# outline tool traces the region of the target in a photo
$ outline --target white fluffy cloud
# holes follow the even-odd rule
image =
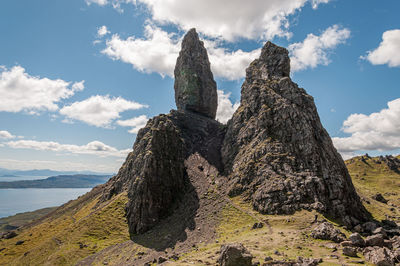
[[[59,79],[53,80],[46,78],[35,77],[28,74],[22,66],[15,66],[9,70],[4,67],[0,68],[0,111],[13,112],[27,111],[29,113],[37,113],[37,111],[45,110],[56,111],[58,108],[57,101],[71,97],[77,91],[84,90],[84,81],[72,83]]]
[[[312,8],[315,9],[317,8],[319,4],[325,3],[325,4],[329,2],[331,0],[311,0]]]
[[[296,71],[303,70],[310,67],[314,68],[318,65],[326,65],[330,63],[328,55],[330,51],[340,44],[344,43],[350,36],[350,30],[345,28],[341,28],[337,25],[333,25],[325,30],[319,37],[313,34],[308,34],[306,38],[303,42],[291,44],[288,48],[290,52],[291,60],[291,70]]]
[[[109,156],[114,157],[120,157],[124,158],[132,150],[128,149],[124,150],[119,150],[114,147],[105,144],[99,141],[93,141],[85,145],[63,144],[57,143],[59,142],[47,141],[23,140],[16,141],[10,141],[5,143],[8,147],[18,149],[30,149],[44,151],[62,152],[76,154],[80,154],[95,155],[103,157]]]
[[[126,120],[118,120],[116,123],[121,126],[126,127],[131,127],[131,128],[128,132],[133,134],[137,134],[140,129],[145,126],[147,122],[149,119],[146,115],[142,115],[137,117],[136,117]]]
[[[330,0],[254,0],[250,1],[236,0],[204,0],[200,1],[196,0],[176,0],[172,1],[158,0],[136,0],[136,3],[144,4],[149,10],[153,21],[162,24],[173,24],[184,30],[196,27],[198,31],[208,36],[220,38],[230,41],[240,38],[255,39],[270,39],[276,36],[283,36],[288,37],[291,35],[288,31],[289,25],[288,16],[293,14],[304,6],[307,2],[311,2],[314,9],[321,3],[326,3]]]
[[[127,38],[126,40],[121,39],[119,35],[114,34],[111,39],[106,42],[107,47],[101,52],[115,60],[120,60],[126,63],[131,63],[136,70],[147,73],[156,72],[162,75],[166,75],[173,76],[173,71],[180,48],[180,40],[175,38],[175,36],[151,25],[145,25],[145,38],[143,39],[132,37]]]
[[[120,117],[120,113],[129,110],[135,110],[148,107],[142,104],[124,99],[120,97],[111,97],[107,95],[105,96],[96,95],[89,98],[83,101],[75,102],[68,106],[64,106],[59,112],[64,115],[69,119],[73,119],[82,121],[90,125],[93,125],[99,127],[109,127],[112,121]]]
[[[228,121],[239,106],[241,104],[238,102],[234,103],[234,104],[230,101],[229,96],[230,98],[230,93],[225,94],[222,90],[218,90],[218,107],[216,116],[216,120],[224,124],[228,122]]]
[[[168,33],[153,25],[145,25],[145,39],[130,37],[124,40],[117,34],[113,35],[111,39],[106,42],[106,48],[101,52],[115,60],[120,60],[126,63],[132,64],[133,67],[139,71],[147,73],[156,72],[163,76],[167,75],[173,77],[173,73],[176,62],[181,46],[181,37]],[[249,52],[245,52],[241,50],[231,52],[224,48],[218,47],[217,42],[205,41],[205,45],[208,51],[210,61],[212,70],[216,76],[230,80],[234,80],[239,79],[245,76],[245,69],[251,61],[259,56],[260,48]]]
[[[1,132],[0,130],[0,139],[11,139],[17,137],[13,135],[10,133],[10,132],[2,130]]]
[[[114,0],[110,1],[104,0],[86,0],[86,3],[97,3],[103,6],[110,2],[118,11],[122,11],[121,4],[131,3],[137,5],[144,5],[149,11],[152,21],[162,25],[168,25],[172,24],[186,31],[195,26],[201,33],[210,37],[220,38],[229,41],[233,41],[239,38],[256,39],[271,39],[276,36],[285,37],[290,37],[289,26],[288,16],[292,15],[302,8],[306,3],[310,3],[314,10],[321,4],[329,2],[331,0],[252,0],[251,2],[239,0],[173,0]]]
[[[226,48],[218,47],[216,42],[209,41],[205,41],[205,46],[208,52],[212,70],[214,75],[228,80],[236,80],[245,77],[245,70],[249,65],[252,61],[260,56],[261,49],[256,49],[252,51],[248,52],[242,51],[241,49],[234,51],[228,51]]]
[[[352,134],[350,137],[339,138],[337,137],[332,139],[337,149],[341,152],[352,152],[362,150],[380,150],[378,151],[400,149],[400,98],[392,101],[388,102],[388,108],[384,109],[379,112],[368,115],[362,114],[352,114],[344,121],[342,130],[346,133]]]
[[[382,37],[382,41],[379,46],[379,47],[372,51],[368,52],[367,56],[360,58],[366,59],[374,65],[378,65],[387,64],[391,67],[396,67],[400,66],[400,29],[396,29],[394,30],[390,30],[383,33]]]
[[[99,27],[97,31],[97,33],[98,37],[102,37],[110,33],[110,32],[104,24],[103,26]]]
[[[88,5],[93,4],[97,4],[101,6],[103,6],[107,4],[108,4],[108,0],[85,0],[86,4]]]

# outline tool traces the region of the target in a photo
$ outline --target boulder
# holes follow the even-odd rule
[[[382,225],[383,223],[384,227],[391,228],[396,228],[398,227],[396,223],[397,222],[393,222],[395,221],[384,219],[386,220],[382,220]]]
[[[377,246],[382,247],[384,244],[384,239],[383,235],[379,234],[375,235],[369,236],[365,239],[365,241],[366,246]]]
[[[376,229],[372,232],[374,235],[380,234],[381,235],[386,239],[388,237],[387,234],[386,230],[384,228],[380,227]]]
[[[369,221],[369,222],[364,223],[362,226],[365,232],[370,233],[372,233],[377,227],[378,229],[378,225],[374,222]]]
[[[316,239],[329,240],[333,241],[337,243],[343,242],[346,238],[344,234],[339,230],[334,227],[333,225],[328,222],[323,222],[316,227],[312,230],[311,237],[315,238]]]
[[[246,248],[241,244],[233,243],[235,244],[229,244],[221,246],[220,252],[220,256],[218,260],[219,265],[222,266],[252,266],[252,256]]]
[[[216,115],[218,101],[217,97],[217,87],[212,74],[208,57],[207,52],[195,29],[191,29],[185,36],[182,42],[182,47],[177,60],[174,72],[175,78],[175,82],[174,86],[175,92],[175,100],[178,110],[187,110],[201,114],[214,119]]]
[[[7,232],[2,235],[2,238],[5,239],[10,239],[16,237],[18,234],[14,231],[9,231],[11,232]]]
[[[378,193],[373,196],[372,197],[373,199],[382,203],[387,204],[388,201],[385,199],[381,193]]]
[[[394,265],[394,256],[390,250],[388,248],[384,247],[368,247],[364,249],[363,254],[366,260],[378,266],[390,266]]]
[[[343,248],[343,255],[351,257],[358,257],[357,254],[357,249],[354,247],[347,246]]]
[[[354,233],[349,236],[349,240],[351,241],[354,246],[364,247],[365,245],[365,241],[359,233]]]

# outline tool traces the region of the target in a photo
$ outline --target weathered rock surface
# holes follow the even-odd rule
[[[252,201],[254,209],[262,213],[275,214],[290,214],[299,209],[313,209],[335,218],[343,218],[343,222],[350,227],[367,220],[368,216],[356,193],[342,159],[333,147],[330,137],[321,125],[312,97],[290,80],[290,62],[287,50],[268,42],[262,50],[260,58],[254,61],[247,70],[247,76],[242,88],[241,105],[226,127],[214,120],[217,107],[217,93],[206,50],[194,29],[187,33],[182,43],[182,50],[177,60],[175,71],[175,96],[178,110],[166,115],[160,115],[150,120],[144,128],[139,131],[132,151],[119,171],[104,187],[103,200],[107,200],[114,195],[124,191],[128,191],[127,218],[131,235],[146,232],[172,213],[180,202],[193,188],[188,176],[188,169],[192,168],[184,163],[190,156],[197,153],[221,173],[227,174],[228,181],[219,187],[228,190],[231,195],[242,194]],[[337,242],[343,240],[338,236]]]
[[[321,124],[314,102],[313,98],[291,81],[289,76],[290,68],[290,62],[287,50],[268,42],[262,49],[261,56],[250,64],[246,71],[246,79],[242,87],[241,104],[229,122],[227,131],[222,151],[226,174],[230,176],[230,195],[242,194],[252,202],[254,209],[266,214],[291,214],[300,209],[314,209],[326,215],[340,219],[350,227],[354,226],[368,219],[368,214],[357,195],[343,160],[334,147],[328,134]]]
[[[211,70],[207,52],[202,41],[200,41],[195,29],[191,29],[185,36],[182,42],[182,48],[176,63],[174,74],[175,76],[175,82],[174,86],[175,92],[175,100],[178,110],[190,110],[214,119],[216,115],[217,105],[218,101],[217,96],[217,88]]]
[[[316,239],[329,240],[333,241],[337,243],[343,242],[346,238],[344,234],[339,230],[334,227],[333,225],[328,222],[324,222],[320,224],[317,227],[312,230],[311,237],[315,238]]]
[[[368,236],[365,241],[366,245],[369,246],[377,246],[382,247],[384,244],[384,239],[383,235],[378,234],[376,235]]]
[[[343,254],[346,256],[353,257],[357,257],[357,249],[353,247],[347,246],[346,245],[343,249]]]
[[[373,199],[382,203],[387,204],[388,201],[385,199],[381,193],[377,193],[376,195],[372,196]]]
[[[354,246],[363,247],[367,244],[366,243],[365,241],[359,233],[354,233],[349,236],[349,240],[351,241]]]
[[[251,266],[252,264],[252,256],[246,248],[241,244],[233,243],[235,244],[229,244],[221,246],[220,252],[220,256],[218,260],[219,265],[222,266]]]
[[[324,261],[321,259],[310,258],[306,258],[298,257],[297,261],[282,261],[272,260],[267,262],[262,265],[264,266],[268,265],[281,266],[316,266]]]
[[[377,247],[368,247],[364,249],[363,254],[366,260],[375,265],[380,266],[390,266],[394,265],[394,257],[391,251],[385,247],[381,248]]]
[[[186,191],[191,190],[191,185],[188,181],[184,160],[196,152],[219,169],[223,168],[220,156],[220,149],[224,133],[221,124],[214,120],[194,113],[172,110],[170,114],[157,116],[150,120],[144,128],[139,131],[132,151],[119,171],[117,175],[108,182],[103,198],[107,199],[123,191],[128,191],[129,201],[127,207],[127,217],[131,235],[144,232],[156,225],[161,219],[169,215]]]
[[[2,234],[1,238],[6,239],[10,239],[16,237],[18,234],[14,231],[9,231],[11,232],[7,232],[3,234]]]

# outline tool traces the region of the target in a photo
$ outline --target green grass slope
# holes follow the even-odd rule
[[[360,253],[358,258],[350,258],[343,255],[340,246],[329,241],[315,240],[309,236],[315,224],[313,222],[316,214],[319,220],[325,218],[315,212],[301,211],[291,215],[263,215],[253,211],[251,205],[240,197],[221,199],[225,203],[217,210],[212,210],[210,214],[216,222],[214,237],[206,241],[201,241],[183,251],[173,247],[163,250],[156,250],[142,243],[130,241],[125,216],[125,206],[128,196],[124,193],[116,196],[104,203],[99,204],[100,187],[74,201],[69,202],[48,215],[18,231],[18,236],[12,239],[0,241],[0,265],[73,265],[77,264],[84,265],[143,265],[142,261],[151,262],[160,256],[167,258],[176,253],[180,258],[169,258],[170,265],[215,265],[221,244],[236,242],[242,243],[254,257],[253,261],[263,263],[265,257],[270,256],[275,260],[295,260],[299,256],[304,257],[323,258],[323,265],[355,265],[365,260]],[[366,207],[378,221],[387,218],[397,221],[400,219],[399,199],[400,187],[400,175],[378,159],[364,156],[345,161],[354,184]],[[212,185],[203,198],[214,196],[219,199],[223,196]],[[376,201],[372,197],[379,192],[388,200],[387,204]],[[254,222],[263,222],[263,228],[252,229]],[[150,235],[165,235],[156,228]],[[346,234],[351,234],[342,227],[335,225]],[[196,224],[193,230],[198,230],[202,225]],[[25,242],[19,246],[15,244],[20,240]],[[137,264],[139,258],[141,263]]]

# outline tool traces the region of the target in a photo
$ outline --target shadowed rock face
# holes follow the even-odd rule
[[[191,29],[185,36],[182,42],[182,48],[178,57],[174,73],[175,77],[175,82],[174,86],[175,92],[175,100],[178,110],[187,110],[198,113],[211,118],[215,119],[217,107],[217,89],[210,67],[207,52],[202,41],[200,41],[195,29]]]
[[[241,102],[240,106],[229,122],[222,152],[226,173],[230,178],[230,186],[229,191],[231,195],[242,194],[252,201],[254,208],[262,213],[271,214],[290,214],[300,209],[314,209],[335,218],[341,219],[344,223],[350,227],[366,220],[368,216],[356,193],[345,165],[340,155],[336,151],[328,134],[321,124],[313,99],[304,89],[298,87],[290,78],[290,61],[287,50],[268,42],[263,48],[259,59],[252,62],[246,71],[246,79],[242,87]]]
[[[222,163],[220,151],[224,134],[223,128],[220,123],[212,119],[193,113],[173,110],[170,114],[157,116],[149,120],[146,126],[139,131],[132,151],[119,171],[107,184],[103,196],[104,201],[123,191],[128,191],[127,218],[131,236],[146,232],[172,213],[187,193],[191,193],[193,188],[189,181],[186,169],[191,167],[186,160],[195,152],[222,172]],[[184,202],[189,206],[192,202]],[[194,204],[188,208],[196,208]],[[192,217],[184,217],[189,220]]]
[[[290,62],[287,50],[268,42],[262,50],[260,58],[252,62],[246,72],[246,79],[242,87],[241,104],[226,127],[214,120],[217,107],[217,94],[206,51],[195,30],[190,30],[185,37],[175,71],[175,94],[178,110],[166,115],[160,115],[150,119],[146,126],[139,131],[132,151],[119,171],[104,187],[103,201],[122,191],[128,191],[127,218],[131,237],[149,230],[184,204],[188,205],[189,212],[193,214],[198,206],[197,200],[185,202],[185,198],[197,198],[188,195],[195,193],[190,169],[198,169],[195,161],[188,160],[195,154],[202,160],[216,169],[215,177],[225,173],[229,182],[222,182],[221,190],[227,189],[230,195],[241,194],[251,201],[255,210],[269,214],[290,214],[300,209],[314,209],[335,218],[341,219],[346,225],[353,226],[368,219],[368,215],[355,191],[349,175],[342,159],[336,151],[328,134],[322,126],[312,97],[290,80]],[[186,221],[191,217],[181,217]],[[225,181],[225,177],[217,177]]]

